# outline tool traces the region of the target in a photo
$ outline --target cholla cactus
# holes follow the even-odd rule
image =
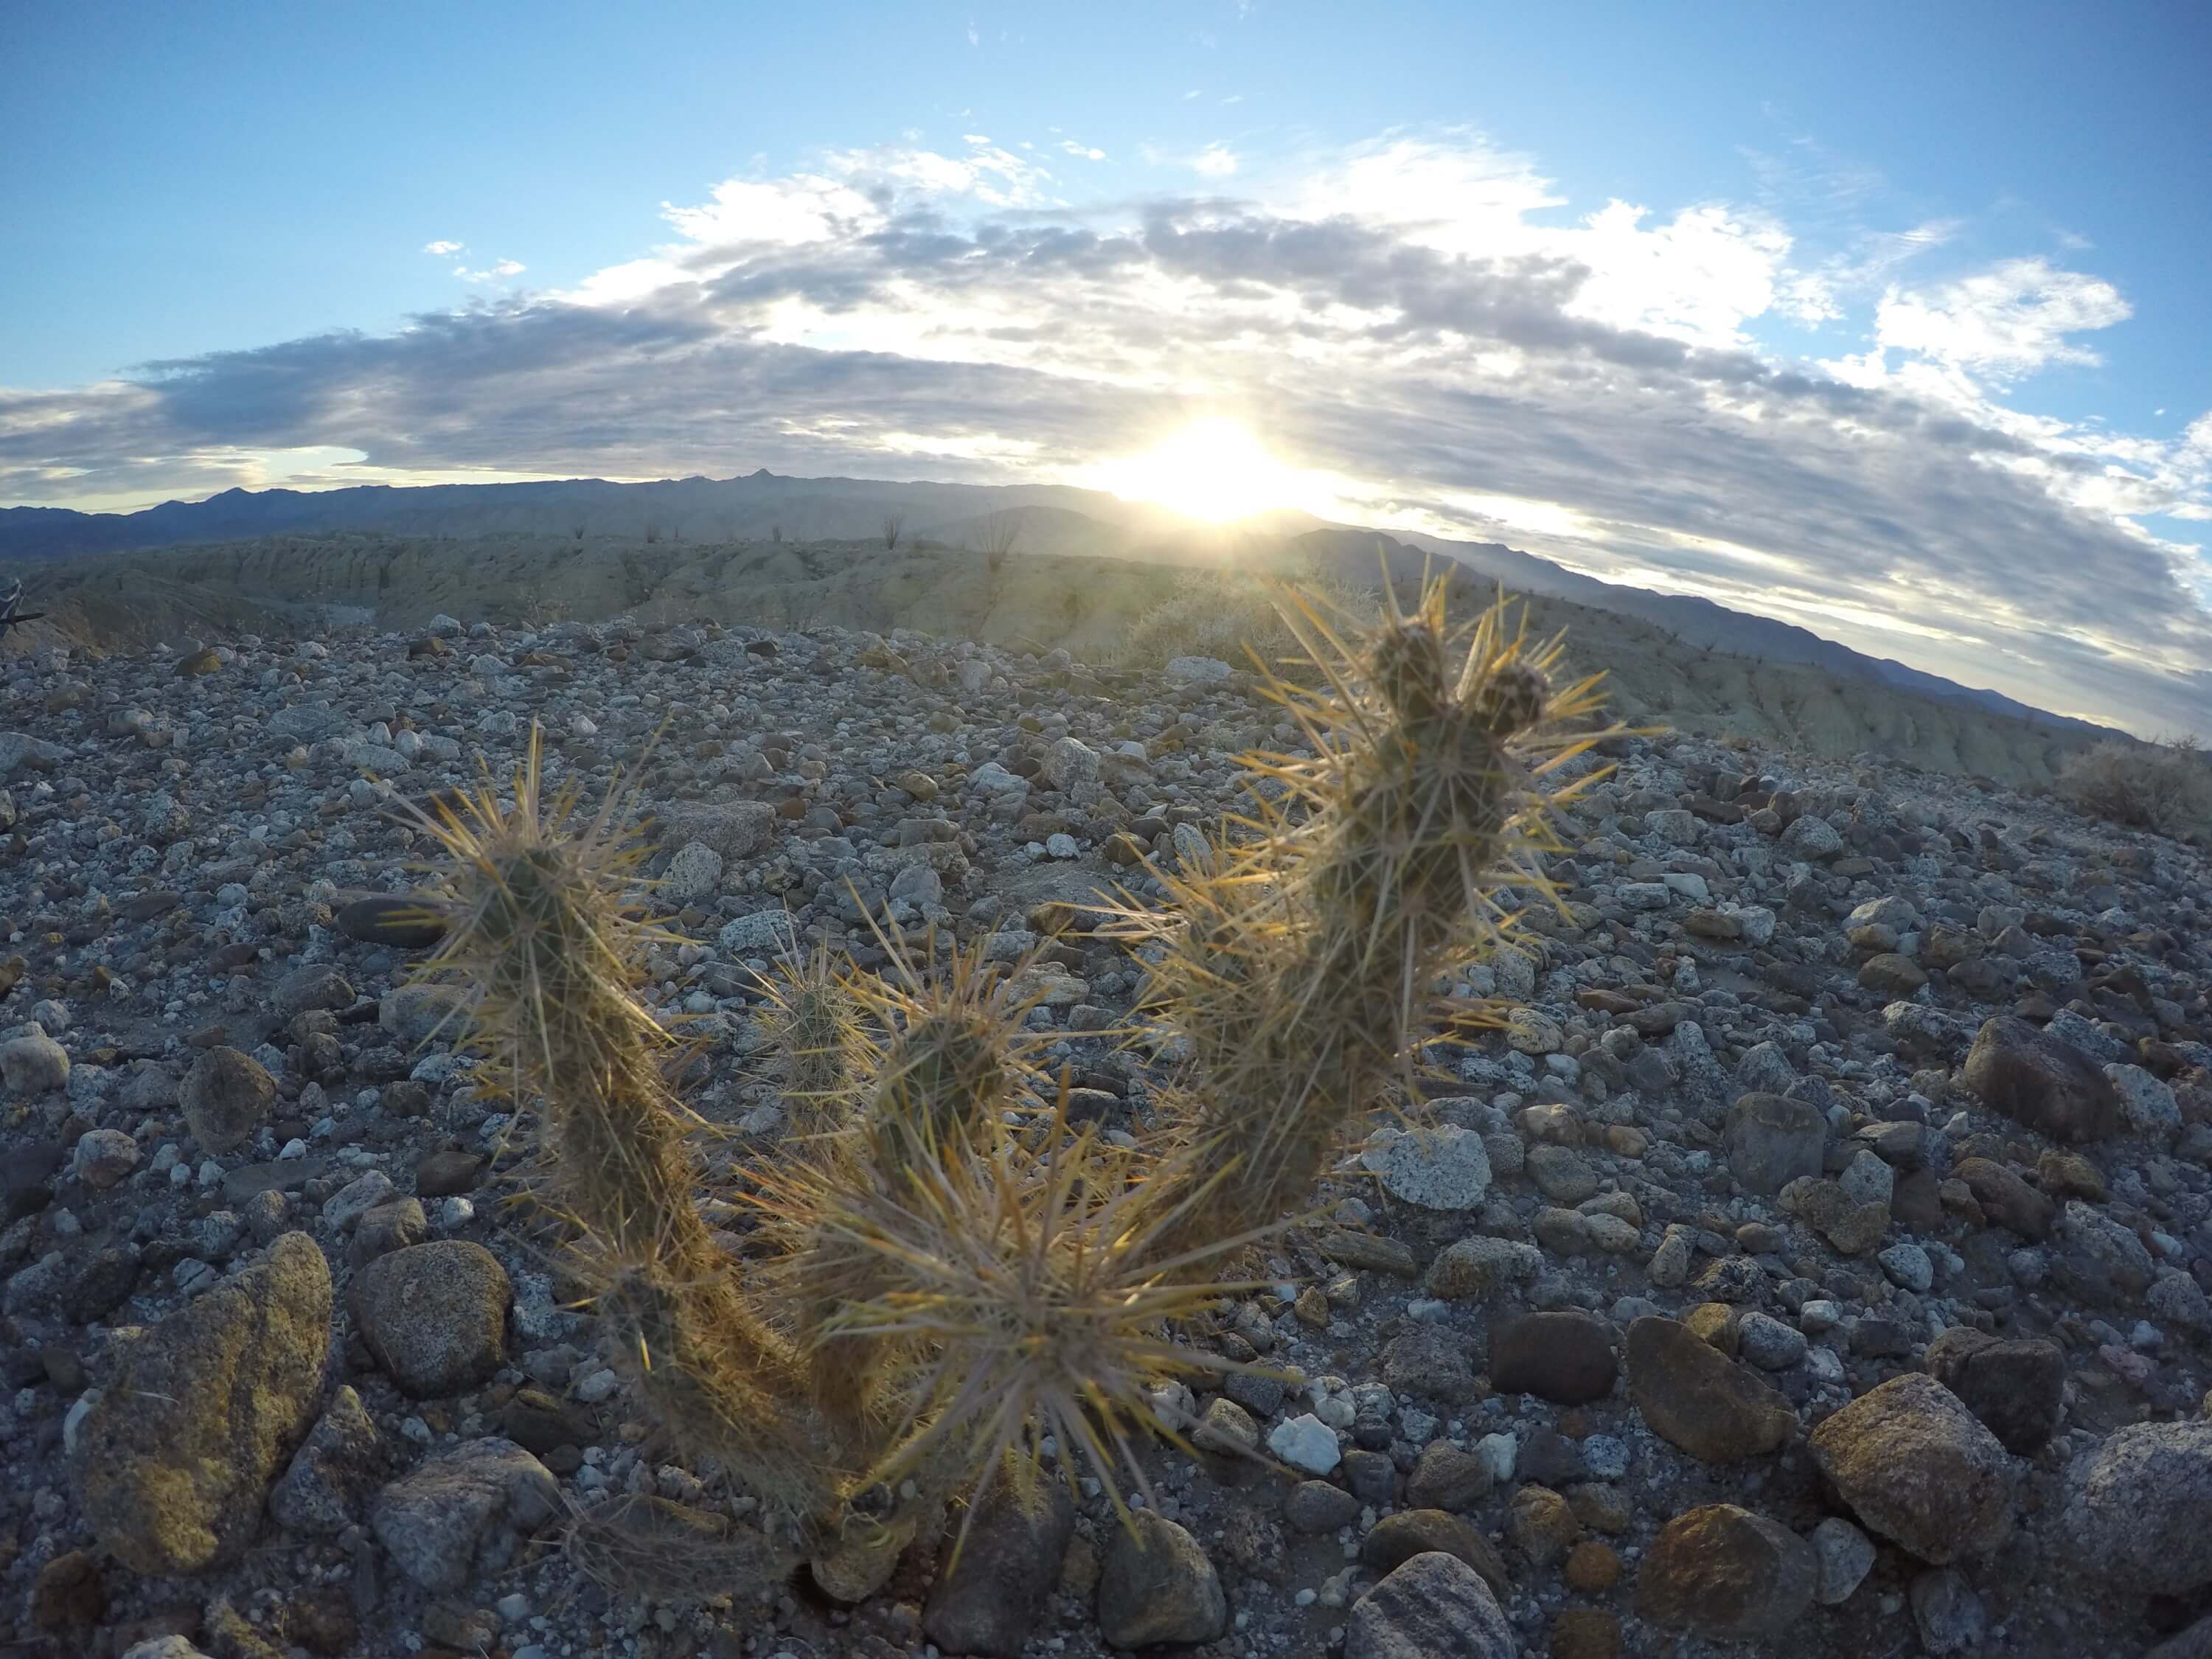
[[[669,1040],[636,994],[644,947],[659,936],[640,910],[628,796],[585,816],[571,794],[544,802],[535,743],[507,803],[485,790],[425,825],[450,856],[432,899],[449,928],[430,971],[473,986],[470,1031],[486,1085],[506,1089],[541,1125],[540,1200],[568,1221],[612,1345],[662,1425],[758,1495],[775,1534],[805,1552],[839,1595],[865,1592],[933,1506],[969,1482],[1038,1477],[1048,1439],[1085,1460],[1120,1503],[1117,1466],[1142,1479],[1137,1443],[1188,1426],[1162,1416],[1164,1381],[1235,1368],[1174,1334],[1237,1286],[1218,1282],[1226,1261],[1305,1206],[1346,1130],[1384,1101],[1421,1030],[1423,988],[1501,933],[1500,885],[1543,886],[1527,855],[1546,843],[1547,771],[1595,739],[1559,731],[1597,705],[1592,683],[1553,690],[1558,651],[1507,636],[1498,610],[1455,637],[1440,585],[1348,645],[1302,599],[1287,619],[1325,672],[1317,690],[1269,683],[1306,732],[1310,755],[1249,757],[1263,805],[1196,869],[1168,878],[1169,912],[1116,911],[1108,931],[1152,949],[1146,1012],[1192,1042],[1164,1145],[1134,1153],[1072,1130],[1026,1036],[1024,963],[1009,974],[969,953],[932,973],[897,950],[887,978],[840,972],[819,956],[771,993],[787,1096],[804,1128],[777,1156],[742,1164],[728,1197],[751,1210],[764,1258],[739,1269],[699,1216],[701,1125],[670,1092],[659,1060]]]
[[[1268,678],[1267,690],[1299,723],[1310,754],[1248,756],[1247,767],[1267,784],[1259,816],[1197,869],[1165,876],[1169,909],[1116,911],[1110,931],[1156,949],[1147,1012],[1191,1042],[1195,1059],[1174,1098],[1181,1146],[1159,1184],[1170,1195],[1198,1180],[1218,1184],[1205,1224],[1230,1232],[1270,1224],[1304,1202],[1342,1131],[1378,1105],[1417,1042],[1425,988],[1450,968],[1498,945],[1510,921],[1493,895],[1512,886],[1550,896],[1533,855],[1556,845],[1548,815],[1579,787],[1547,790],[1544,778],[1604,735],[1569,729],[1600,705],[1595,678],[1554,690],[1561,641],[1535,647],[1507,629],[1502,603],[1459,635],[1445,623],[1446,584],[1433,581],[1410,613],[1396,607],[1358,643],[1347,643],[1306,600],[1291,595],[1285,614],[1322,674],[1318,690]]]

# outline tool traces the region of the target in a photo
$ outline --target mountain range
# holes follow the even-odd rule
[[[1358,577],[1376,571],[1378,554],[1399,574],[1443,557],[1518,592],[1560,599],[1646,621],[1694,647],[1777,662],[1802,664],[2065,731],[2092,734],[2106,728],[2032,708],[1993,690],[1969,687],[1890,659],[1871,657],[1792,624],[1733,610],[1705,599],[1607,582],[1504,544],[1415,535],[1395,537],[1284,510],[1215,527],[1158,507],[1066,485],[997,485],[783,476],[763,471],[722,480],[696,477],[635,483],[586,479],[502,483],[349,487],[322,491],[232,489],[196,502],[172,501],[130,514],[31,507],[0,508],[0,561],[223,543],[285,535],[526,536],[707,542],[863,542],[884,536],[890,520],[907,540],[983,548],[1011,540],[1024,555],[1102,556],[1178,564],[1224,557],[1259,565],[1300,561]]]

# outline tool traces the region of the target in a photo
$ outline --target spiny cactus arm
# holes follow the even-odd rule
[[[617,792],[590,817],[580,816],[573,791],[546,803],[536,729],[508,805],[485,785],[471,799],[420,823],[448,856],[434,896],[447,932],[422,974],[473,991],[462,1042],[483,1058],[479,1080],[538,1110],[544,1125],[543,1193],[552,1208],[574,1219],[586,1243],[578,1263],[608,1297],[618,1356],[634,1364],[651,1398],[669,1407],[671,1425],[793,1518],[812,1519],[836,1477],[809,1463],[803,1444],[829,1438],[794,1413],[806,1401],[801,1358],[747,1304],[692,1201],[699,1176],[685,1140],[690,1120],[670,1094],[654,1061],[669,1040],[634,993],[643,945],[655,934],[634,908],[637,848],[627,797]]]
[[[1549,818],[1560,792],[1539,781],[1604,734],[1566,730],[1598,707],[1595,681],[1553,690],[1560,641],[1533,648],[1496,606],[1459,635],[1446,625],[1444,584],[1432,581],[1410,612],[1396,605],[1364,641],[1350,643],[1300,594],[1285,596],[1285,618],[1321,671],[1318,690],[1269,680],[1266,690],[1298,721],[1310,754],[1248,756],[1247,768],[1276,787],[1249,841],[1167,884],[1187,926],[1155,966],[1158,1002],[1194,1046],[1182,1170],[1229,1168],[1215,1218],[1229,1227],[1265,1224],[1305,1200],[1342,1130],[1380,1103],[1415,1045],[1427,986],[1443,971],[1500,943],[1510,922],[1492,895],[1505,884],[1550,895],[1534,856],[1557,845]],[[1266,902],[1251,902],[1224,882],[1244,883],[1257,870],[1277,882]]]
[[[1166,1231],[1188,1224],[1182,1209],[1154,1206],[1142,1183],[1127,1181],[1090,1135],[1068,1134],[1063,1115],[1054,1121],[1048,1151],[1034,1159],[1006,1134],[943,1143],[899,1194],[858,1194],[820,1222],[824,1235],[882,1261],[889,1289],[843,1304],[831,1328],[877,1341],[906,1343],[931,1358],[916,1375],[911,1411],[872,1474],[882,1481],[916,1479],[927,1491],[949,1492],[979,1470],[1036,1479],[1048,1434],[1068,1454],[1080,1453],[1117,1504],[1124,1502],[1117,1468],[1147,1489],[1133,1448],[1139,1437],[1179,1437],[1182,1425],[1162,1420],[1149,1397],[1161,1377],[1216,1375],[1241,1368],[1217,1355],[1171,1342],[1167,1328],[1252,1286],[1213,1282],[1212,1273],[1258,1236],[1214,1236],[1182,1253],[1165,1247]],[[1185,1183],[1185,1206],[1200,1206],[1212,1195],[1207,1182]]]

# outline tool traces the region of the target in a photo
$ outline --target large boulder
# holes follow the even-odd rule
[[[1637,1611],[1643,1618],[1660,1626],[1729,1641],[1771,1641],[1802,1619],[1811,1605],[1820,1577],[1814,1547],[1780,1523],[1732,1504],[1712,1504],[1679,1514],[1662,1529],[1638,1571]]]
[[[1489,1586],[1480,1574],[1453,1554],[1431,1551],[1415,1555],[1395,1569],[1355,1604],[1346,1629],[1345,1659],[1517,1659],[1522,1650]]]
[[[2010,1523],[2014,1467],[2003,1445],[1957,1396],[1925,1373],[1909,1372],[1893,1377],[1821,1422],[1809,1438],[1814,1461],[1844,1502],[1866,1526],[1930,1565],[1941,1565],[1988,1551],[2002,1540]]]
[[[1772,1195],[1799,1177],[1818,1177],[1822,1172],[1828,1126],[1823,1113],[1810,1103],[1780,1095],[1752,1092],[1739,1098],[1729,1110],[1723,1136],[1723,1156],[1738,1182],[1750,1192]]]
[[[558,1482],[538,1460],[512,1442],[496,1437],[465,1442],[383,1488],[371,1505],[370,1524],[397,1567],[417,1585],[439,1595],[459,1591],[479,1576],[496,1573],[512,1564],[524,1542],[562,1509]]]
[[[156,1576],[196,1572],[238,1559],[255,1536],[272,1476],[303,1439],[314,1417],[330,1346],[332,1286],[325,1257],[312,1238],[296,1231],[276,1238],[265,1261],[192,1302],[123,1347],[110,1378],[80,1426],[71,1466],[85,1517],[106,1548],[135,1571]]]
[[[1699,1460],[1717,1464],[1763,1455],[1778,1449],[1793,1435],[1798,1421],[1785,1397],[1675,1320],[1647,1316],[1632,1322],[1625,1342],[1629,1394],[1654,1431]]]
[[[1983,1024],[1966,1058],[1963,1075],[1966,1085],[1989,1107],[2057,1141],[2077,1142],[2101,1139],[2117,1133],[2121,1127],[2121,1103],[2116,1090],[2098,1063],[2079,1048],[2015,1016],[1996,1016]]]
[[[2189,1595],[2212,1580],[2212,1421],[2143,1423],[2121,1428],[2108,1437],[2081,1471],[2060,1524],[2081,1565],[2103,1585],[2138,1595]]]

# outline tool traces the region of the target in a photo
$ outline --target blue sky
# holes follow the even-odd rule
[[[0,13],[0,57],[15,66],[0,127],[0,500],[116,508],[246,483],[775,471],[1097,481],[1193,414],[1243,420],[1321,506],[1401,526],[1509,540],[1601,574],[1700,592],[2020,696],[2173,730],[2205,704],[2201,633],[2212,410],[2212,123],[2198,81],[2212,54],[2212,11],[2201,5],[1322,6],[1271,0],[1086,8],[911,5],[177,6],[95,3]],[[2088,565],[2114,596],[2049,616]],[[1871,429],[1899,449],[1877,467],[1860,441]],[[1925,456],[1956,440],[1955,475]],[[2163,617],[2132,663],[2124,641]]]

